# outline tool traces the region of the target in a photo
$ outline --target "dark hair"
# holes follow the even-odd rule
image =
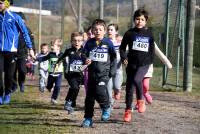
[[[42,49],[42,47],[47,46],[49,45],[47,43],[43,43],[40,45],[40,49]]]
[[[92,26],[89,26],[86,30],[86,32],[89,32],[91,30],[92,32]]]
[[[26,20],[26,18],[24,14],[25,13],[20,12],[16,13],[24,20]]]
[[[97,20],[94,20],[92,24],[92,28],[94,28],[94,26],[99,25],[103,26],[105,30],[106,28],[106,24],[104,20],[100,19],[95,19]]]
[[[112,23],[108,25],[109,26],[107,27],[114,26],[115,30],[118,31],[118,25],[114,23]]]
[[[134,14],[133,19],[134,20],[138,17],[144,15],[144,16],[147,22],[148,18],[148,12],[146,10],[142,9],[137,9],[139,10],[136,10]]]

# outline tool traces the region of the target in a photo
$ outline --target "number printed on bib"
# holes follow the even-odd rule
[[[70,65],[69,71],[76,72],[81,72],[81,67],[82,69],[83,62],[78,60],[79,61],[73,61]]]
[[[82,65],[76,65],[70,64],[70,71],[75,72],[80,72],[80,71],[82,67]]]
[[[107,62],[108,57],[108,53],[98,52],[92,52],[94,51],[90,52],[90,56],[89,56],[92,61],[106,62]]]
[[[149,38],[147,37],[136,37],[136,39],[137,40],[133,41],[133,44],[132,49],[135,50],[146,52],[148,52],[149,46]]]

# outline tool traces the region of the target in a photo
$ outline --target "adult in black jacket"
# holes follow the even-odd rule
[[[20,32],[19,38],[19,42],[17,54],[16,61],[16,68],[14,74],[13,81],[12,92],[14,92],[17,88],[18,86],[16,85],[19,85],[21,93],[22,92],[24,92],[24,84],[26,77],[27,70],[26,67],[26,59],[28,55],[28,50],[27,48],[22,34]],[[31,31],[29,27],[27,27],[29,34],[30,37],[32,42],[33,49],[35,48],[34,39],[33,33]],[[17,13],[20,15],[24,22],[26,21],[25,15],[21,12]]]

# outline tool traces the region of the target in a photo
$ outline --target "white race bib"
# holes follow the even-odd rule
[[[132,49],[135,50],[146,52],[148,52],[149,47],[149,43],[146,43],[138,41],[133,41],[133,44]]]
[[[81,67],[82,69],[83,62],[79,60],[75,60],[77,61],[74,61],[70,64],[69,71],[76,72],[81,72]]]
[[[108,53],[98,52],[92,52],[94,51],[90,52],[90,55],[89,56],[92,61],[106,62],[107,62],[108,57]]]
[[[81,72],[82,65],[78,65],[70,64],[70,71],[75,72]]]

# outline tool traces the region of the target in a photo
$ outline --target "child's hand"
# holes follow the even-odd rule
[[[86,59],[86,65],[90,65],[92,61],[90,60],[92,59]]]
[[[35,55],[33,49],[30,49],[29,52],[31,57],[35,57]]]
[[[128,64],[128,60],[125,59],[123,62],[124,65],[127,65]]]

